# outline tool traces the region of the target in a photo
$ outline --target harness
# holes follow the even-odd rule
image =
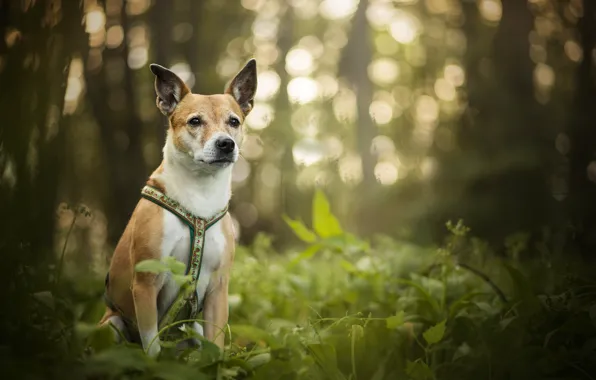
[[[198,314],[202,311],[202,303],[199,308],[198,302],[196,288],[200,273],[204,247],[206,231],[225,216],[228,210],[227,206],[222,210],[212,217],[208,219],[203,219],[194,215],[183,207],[179,203],[153,187],[149,186],[145,186],[141,192],[141,196],[163,208],[175,215],[189,227],[190,237],[190,248],[189,263],[187,263],[185,276],[190,274],[191,278],[190,283],[182,287],[176,298],[162,317],[159,322],[158,327],[160,331],[166,326],[176,321],[182,309],[188,306],[190,310],[188,319],[195,319]],[[121,311],[109,298],[107,292],[109,277],[109,272],[106,278],[106,290],[104,298],[108,307],[120,312],[122,318],[126,325],[131,326],[135,326],[136,322],[125,318]]]

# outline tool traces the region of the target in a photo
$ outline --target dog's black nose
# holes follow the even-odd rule
[[[233,140],[229,138],[223,138],[225,139],[220,139],[216,141],[216,147],[221,151],[224,153],[230,153],[234,150],[235,146],[235,144]]]

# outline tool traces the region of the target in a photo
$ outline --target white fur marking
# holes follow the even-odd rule
[[[188,156],[176,150],[169,136],[164,151],[164,171],[157,176],[165,185],[167,195],[178,202],[196,216],[207,219],[219,212],[228,204],[231,194],[231,178],[232,165],[221,169],[211,174],[200,172],[193,167]],[[226,240],[221,220],[208,229],[205,236],[205,242],[200,274],[196,289],[199,305],[202,303],[208,291],[212,273],[216,272],[222,265]],[[176,216],[164,209],[163,226],[163,237],[161,251],[161,257],[172,256],[185,264],[189,264],[190,242],[189,227]],[[160,274],[163,284],[158,296],[158,314],[160,318],[176,298],[179,288],[169,276]]]

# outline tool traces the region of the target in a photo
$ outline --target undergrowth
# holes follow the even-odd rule
[[[270,236],[260,235],[250,247],[237,248],[229,299],[230,317],[224,352],[204,340],[202,349],[177,352],[166,341],[157,360],[149,359],[138,345],[113,345],[109,330],[94,327],[103,311],[101,278],[67,278],[54,294],[48,291],[35,294],[48,324],[55,332],[55,350],[71,360],[53,375],[58,378],[119,379],[348,379],[353,380],[414,379],[595,379],[596,370],[596,281],[576,275],[581,271],[565,266],[564,256],[552,250],[545,256],[551,235],[546,229],[541,243],[532,245],[523,234],[508,239],[506,255],[495,255],[483,241],[476,240],[461,222],[446,224],[451,234],[441,247],[421,247],[386,237],[379,237],[368,242],[343,231],[321,192],[314,197],[312,227],[286,217],[286,221],[303,243],[302,250],[281,255],[273,251]],[[178,263],[145,263],[137,270],[180,271]],[[537,250],[542,253],[532,266],[523,262],[523,257]],[[192,333],[179,324],[185,334]]]

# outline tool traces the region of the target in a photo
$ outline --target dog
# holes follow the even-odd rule
[[[120,337],[141,344],[146,353],[153,357],[160,355],[160,321],[169,316],[168,323],[194,316],[203,309],[203,326],[195,321],[188,322],[186,326],[224,350],[224,329],[228,321],[228,287],[235,247],[233,224],[227,209],[231,196],[231,183],[232,167],[238,159],[243,137],[243,122],[253,107],[257,83],[256,61],[252,58],[230,82],[223,94],[209,95],[194,94],[175,73],[157,64],[151,64],[150,68],[155,77],[156,105],[169,122],[162,163],[150,176],[139,201],[116,247],[106,279],[106,310],[99,324],[112,326]],[[136,271],[135,266],[146,259],[162,260],[170,256],[186,264],[186,274],[199,275],[186,296],[169,272],[156,273]]]

